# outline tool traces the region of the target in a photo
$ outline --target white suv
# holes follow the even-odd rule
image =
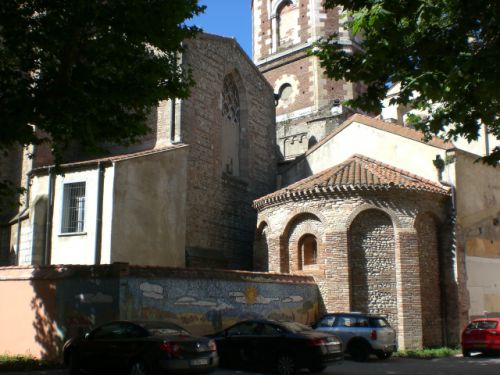
[[[380,359],[387,359],[397,350],[396,333],[383,316],[358,313],[332,313],[324,315],[317,323],[313,325],[314,330],[333,333],[342,339],[344,352],[351,355],[353,359],[360,361],[366,361],[370,354],[374,354]]]

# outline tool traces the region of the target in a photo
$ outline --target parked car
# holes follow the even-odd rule
[[[71,374],[78,374],[82,370],[88,372],[121,373],[137,375],[167,373],[176,370],[182,370],[186,372],[207,371],[215,369],[218,365],[218,358],[215,341],[204,337],[197,337],[192,335],[186,330],[172,322],[149,322],[113,321],[97,327],[84,337],[70,340],[64,344],[64,361],[69,368]]]
[[[367,360],[370,354],[374,354],[380,359],[388,359],[397,348],[396,333],[384,317],[376,315],[357,313],[331,313],[323,316],[313,327],[317,331],[332,333],[338,336],[342,340],[344,353],[350,354],[352,358],[359,361],[363,361]]]
[[[472,352],[480,352],[485,353],[496,352],[500,352],[500,318],[485,318],[473,320],[464,330],[463,329],[461,343],[464,357],[469,357]]]
[[[210,336],[216,340],[221,366],[244,367],[250,366],[277,370],[280,375],[293,375],[298,369],[306,368],[315,373],[323,371],[329,363],[341,361],[343,357],[340,340],[333,334],[316,332],[309,327],[295,322],[281,322],[270,320],[247,320],[236,324],[222,331]]]

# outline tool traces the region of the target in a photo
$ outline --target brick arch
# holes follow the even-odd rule
[[[280,255],[281,261],[281,270],[285,272],[295,272],[301,270],[299,251],[299,240],[308,234],[313,235],[316,239],[318,262],[322,259],[323,247],[323,238],[325,231],[324,221],[322,221],[317,213],[302,211],[304,212],[297,213],[289,219],[281,237]]]
[[[443,344],[442,330],[443,326],[441,304],[442,294],[441,285],[440,248],[439,231],[440,221],[436,214],[432,212],[427,211],[418,213],[414,221],[414,226],[417,236],[420,271],[421,296],[421,300],[426,302],[422,306],[422,337],[424,347],[438,346]]]
[[[258,227],[256,232],[253,251],[254,251],[253,258],[253,270],[256,271],[266,272],[269,271],[269,238],[270,230],[269,226],[266,221],[261,221]]]
[[[270,228],[269,220],[266,216],[266,218],[261,218],[261,219],[258,223],[256,227],[256,235],[264,226],[268,226],[266,227]]]
[[[352,224],[352,222],[356,219],[358,215],[367,210],[377,210],[383,212],[390,217],[393,224],[394,228],[402,228],[403,226],[400,220],[394,211],[386,208],[377,206],[372,204],[367,203],[355,208],[349,215],[343,223],[339,223],[342,229],[348,230]]]
[[[350,279],[351,310],[382,314],[387,315],[393,327],[397,327],[398,313],[396,275],[396,248],[395,229],[390,215],[385,211],[376,207],[369,209],[364,209],[356,215],[350,224],[348,232],[348,259]]]
[[[303,208],[295,210],[290,214],[289,214],[285,221],[286,225],[284,227],[282,232],[281,237],[287,237],[290,229],[291,225],[293,225],[294,221],[304,215],[310,215],[314,217],[322,223],[323,227],[326,227],[328,221],[326,217],[320,212],[316,210],[306,208]]]

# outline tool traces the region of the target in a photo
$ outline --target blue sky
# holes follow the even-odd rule
[[[251,0],[200,0],[198,4],[207,6],[205,13],[191,21],[206,32],[214,34],[236,38],[238,42],[250,57],[252,56],[251,35]]]

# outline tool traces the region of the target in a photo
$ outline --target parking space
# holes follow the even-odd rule
[[[342,364],[329,366],[325,371],[320,374],[325,375],[415,375],[496,375],[500,374],[500,356],[492,357],[475,356],[470,358],[456,357],[429,360],[398,358],[394,358],[384,361],[373,359],[367,362],[356,362],[349,360],[345,360]],[[215,375],[268,375],[261,372],[253,372],[237,370],[219,369],[212,374]],[[29,372],[30,375],[66,375],[69,373],[65,370],[52,370],[46,371]],[[21,373],[17,372],[15,373],[2,373],[5,375],[18,375]],[[306,370],[302,374],[310,374]]]

